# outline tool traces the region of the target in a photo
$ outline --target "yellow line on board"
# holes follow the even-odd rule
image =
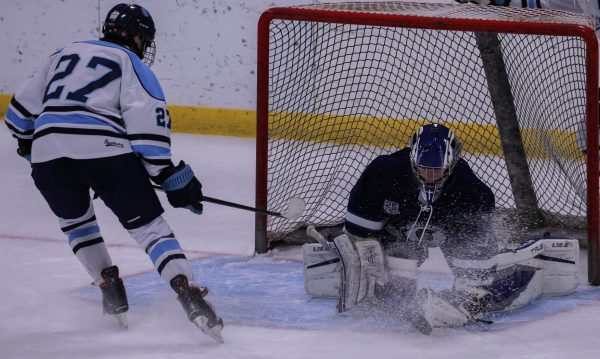
[[[343,144],[374,145],[400,148],[408,145],[411,134],[421,125],[431,121],[425,120],[417,120],[382,118],[363,116],[277,112],[270,112],[269,117],[269,138]],[[250,110],[198,107],[179,105],[169,105],[173,132],[242,137],[256,138],[256,111]],[[521,131],[528,156],[542,158],[548,157],[544,143],[550,143],[559,157],[584,161],[584,156],[578,149],[574,131],[548,130],[542,131],[526,128]],[[454,121],[445,123],[464,144],[463,153],[492,155],[497,156],[503,154],[496,125]],[[0,118],[4,119],[6,111],[12,95],[0,94]],[[464,139],[483,139],[492,139],[486,141],[482,140],[470,142]]]
[[[256,112],[252,110],[229,109],[219,108],[198,107],[177,105],[170,105],[168,106],[172,121],[172,130],[176,132],[243,137],[256,137]],[[0,118],[4,119],[12,95],[4,94],[0,94]]]
[[[270,112],[269,117],[269,138],[275,140],[291,140],[337,144],[353,144],[365,146],[376,146],[386,148],[402,148],[409,145],[410,137],[417,129],[421,125],[432,122],[424,119],[419,120],[399,119],[365,116],[282,112]],[[548,144],[555,151],[554,155],[572,160],[584,161],[584,155],[578,148],[575,132],[568,130],[543,130],[528,128],[523,128],[521,133],[528,157],[547,158],[551,156],[547,150]],[[472,122],[453,121],[442,123],[451,129],[463,144],[463,153],[474,154],[485,154],[491,156],[503,156],[503,151],[497,127],[491,124],[480,124]]]
[[[0,94],[0,119],[2,119],[3,120],[6,114],[6,111],[10,102],[10,100],[12,97],[12,95],[2,94]]]
[[[169,110],[172,121],[172,131],[177,132],[243,137],[256,137],[256,112],[252,110],[247,110],[214,108],[198,107],[175,105],[169,105]]]

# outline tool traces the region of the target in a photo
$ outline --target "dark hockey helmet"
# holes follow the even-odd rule
[[[413,171],[420,184],[421,190],[420,199],[426,204],[431,204],[439,197],[444,182],[450,175],[455,165],[460,157],[461,145],[450,129],[440,124],[428,124],[419,128],[416,133],[412,136],[410,158]]]
[[[102,29],[103,36],[102,40],[119,44],[127,47],[133,51],[145,63],[149,66],[153,64],[155,56],[155,46],[154,39],[156,31],[154,22],[148,11],[144,8],[138,5],[121,3],[113,7],[108,13]],[[140,44],[136,43],[135,37],[139,37]]]

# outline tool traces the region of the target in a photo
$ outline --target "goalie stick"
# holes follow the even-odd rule
[[[290,219],[296,219],[300,217],[304,211],[306,204],[304,200],[297,197],[293,197],[289,200],[287,210],[284,212],[276,212],[244,205],[219,199],[207,196],[203,196],[202,200],[211,203],[226,206],[254,212],[265,214],[276,217]],[[153,185],[153,187],[157,190],[164,192],[161,186]]]

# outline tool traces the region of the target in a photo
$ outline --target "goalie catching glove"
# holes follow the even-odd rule
[[[195,176],[190,166],[181,161],[176,167],[167,168],[165,174],[160,174],[167,177],[161,184],[167,196],[169,203],[176,208],[182,207],[187,209],[196,214],[202,214],[203,206],[201,202],[203,198],[201,189],[202,185]]]

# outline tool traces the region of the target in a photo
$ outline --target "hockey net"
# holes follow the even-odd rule
[[[268,9],[259,21],[257,129],[257,206],[274,211],[284,211],[290,197],[302,197],[308,205],[301,218],[294,220],[256,215],[256,251],[262,252],[308,223],[326,227],[343,223],[349,192],[366,165],[378,155],[390,153],[406,146],[410,137],[420,125],[431,122],[442,123],[451,128],[463,144],[463,156],[478,175],[495,193],[498,212],[515,221],[527,217],[528,226],[585,230],[592,257],[598,257],[598,151],[585,151],[587,137],[590,148],[598,148],[597,91],[597,46],[592,19],[581,15],[558,11],[458,4],[375,2],[327,4]],[[597,269],[590,280],[600,281]]]

